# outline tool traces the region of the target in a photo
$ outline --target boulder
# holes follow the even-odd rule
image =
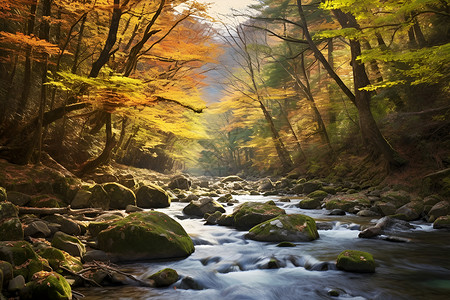
[[[21,290],[25,287],[26,283],[25,279],[23,275],[18,275],[9,281],[8,287],[8,291],[11,292],[15,293],[20,291]]]
[[[277,242],[286,241],[294,242],[311,241],[319,238],[319,236],[314,219],[308,216],[299,214],[294,214],[290,215],[281,215],[275,218],[266,221],[250,229],[249,233],[246,236],[247,238],[259,241]]]
[[[268,191],[274,189],[275,187],[272,181],[268,178],[265,178],[261,180],[258,188],[259,191]]]
[[[430,209],[430,210],[428,214],[429,216],[429,221],[432,222],[441,216],[444,216],[450,213],[450,204],[446,201],[441,201],[437,203]]]
[[[367,228],[360,232],[358,236],[360,238],[372,238],[377,236],[381,234],[382,233],[382,229],[381,228],[376,226],[372,226],[372,227]]]
[[[317,190],[315,191],[310,193],[306,196],[312,199],[316,199],[320,201],[321,201],[328,196],[328,193],[322,190]]]
[[[303,209],[316,209],[320,207],[321,203],[322,202],[318,199],[304,198],[306,199],[302,199],[299,203],[298,206]]]
[[[366,195],[359,193],[355,193],[357,194],[337,195],[331,196],[326,203],[326,209],[330,210],[337,209],[341,209],[345,211],[349,212],[357,206],[368,207],[370,206],[370,201]]]
[[[59,300],[68,300],[72,299],[72,292],[71,287],[65,278],[56,272],[51,272],[41,271],[34,274],[31,280],[21,292],[20,299],[36,299]]]
[[[269,201],[264,203],[256,202],[246,202],[236,207],[232,213],[233,223],[234,226],[239,229],[247,230],[253,227],[258,224],[276,217],[282,214],[286,214],[285,210],[278,207],[276,205],[273,201]],[[219,220],[219,225],[221,224]]]
[[[0,241],[12,241],[23,240],[24,236],[24,232],[19,218],[16,217],[12,217],[14,218],[11,218],[0,220]]]
[[[7,193],[5,188],[1,187],[0,188],[0,202],[3,202],[7,200]]]
[[[14,277],[21,275],[26,279],[30,280],[32,275],[37,272],[43,270],[43,263],[39,257],[28,242],[22,241],[5,241],[0,243],[0,260],[6,261],[13,266],[13,273]]]
[[[8,201],[18,206],[24,206],[28,204],[31,200],[31,196],[18,192],[12,191],[8,191],[7,196]]]
[[[383,216],[387,216],[395,214],[396,210],[396,208],[394,204],[390,203],[386,203],[381,201],[377,201],[374,206],[380,213]]]
[[[16,206],[13,204],[9,202],[2,202],[4,203],[0,203],[0,220],[9,219],[9,218],[18,217],[18,212],[19,212]]]
[[[92,196],[92,192],[83,189],[79,189],[76,193],[72,201],[71,202],[71,207],[75,209],[86,208],[92,207],[90,205],[90,200]]]
[[[103,184],[103,187],[110,199],[110,203],[109,207],[113,209],[122,209],[120,210],[126,209],[126,205],[136,205],[136,196],[132,190],[118,183],[112,182]]]
[[[145,210],[141,208],[133,205],[127,205],[125,209],[126,214],[127,213],[138,212]]]
[[[183,175],[178,175],[173,177],[172,177],[170,182],[168,186],[171,189],[176,189],[189,190],[191,186],[191,180],[187,177]]]
[[[218,220],[221,218],[222,214],[220,211],[217,211],[212,214],[205,214],[205,216],[204,216],[206,220],[206,225],[214,225],[218,224]]]
[[[43,243],[38,246],[36,251],[41,257],[46,259],[53,270],[59,273],[63,271],[61,267],[71,270],[73,272],[79,272],[84,268],[80,259],[70,255],[69,253]]]
[[[168,268],[164,268],[166,269],[161,270],[154,274],[148,277],[148,279],[153,280],[156,287],[166,287],[171,285],[177,281],[179,277],[177,272],[175,270]]]
[[[40,208],[55,208],[64,207],[66,206],[65,202],[61,199],[53,195],[45,194],[41,194],[43,195],[38,195],[31,197],[31,201],[28,204],[28,206]]]
[[[420,201],[412,201],[402,206],[396,210],[395,215],[391,216],[402,220],[408,221],[419,220],[423,211],[424,207],[423,203]]]
[[[398,208],[406,204],[411,201],[411,195],[404,191],[400,190],[398,191],[387,191],[381,194],[381,201],[386,203],[390,203],[394,205],[397,209]]]
[[[337,268],[348,272],[367,273],[375,273],[375,263],[372,255],[366,252],[354,250],[345,250],[339,254],[336,264]]]
[[[89,190],[92,194],[89,200],[89,207],[94,208],[101,208],[104,210],[108,210],[110,206],[110,198],[108,194],[104,189],[102,185],[98,184],[95,184],[95,185],[89,188]]]
[[[75,221],[65,216],[57,214],[53,214],[55,215],[49,215],[44,217],[43,220],[50,223],[53,223],[61,225],[61,227],[59,227],[59,230],[67,234],[72,235],[80,235],[81,231],[79,224]]]
[[[78,238],[68,235],[60,231],[56,232],[52,240],[51,245],[56,248],[63,250],[69,253],[70,255],[78,257],[82,257],[86,251],[85,247]]]
[[[114,255],[121,260],[129,261],[147,259],[160,259],[186,257],[194,252],[194,246],[191,239],[180,224],[163,213],[154,211],[132,213],[122,220],[113,222],[107,229],[101,231],[98,235],[98,248]]]
[[[242,178],[236,175],[231,175],[226,177],[221,180],[222,183],[232,182],[241,181],[245,181]]]
[[[446,215],[448,216],[441,216],[436,219],[433,224],[433,228],[436,229],[445,229],[450,230],[450,215]]]
[[[321,182],[316,180],[311,180],[313,181],[309,181],[302,184],[302,193],[307,194],[309,194],[315,191],[320,189],[322,187],[322,183]]]
[[[376,212],[368,209],[364,209],[360,211],[357,214],[357,216],[366,217],[376,217],[380,215]]]
[[[0,260],[0,273],[1,273],[3,277],[1,281],[0,282],[0,286],[2,283],[6,283],[10,280],[13,279],[13,268],[10,262]],[[1,292],[1,288],[0,290]]]
[[[24,236],[28,236],[36,238],[45,238],[50,236],[52,232],[51,231],[45,222],[37,220],[30,223],[25,226],[24,231]]]
[[[226,212],[224,208],[221,204],[214,200],[210,197],[205,197],[196,201],[192,201],[183,209],[183,213],[187,215],[191,215],[195,216],[204,217],[205,214],[212,214],[216,212],[217,211],[222,213]]]
[[[170,198],[168,194],[160,187],[155,185],[150,184],[146,185],[140,187],[136,193],[136,203],[138,207],[145,208],[162,208],[170,206]]]

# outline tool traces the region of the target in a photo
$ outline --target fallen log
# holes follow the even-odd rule
[[[42,215],[63,214],[73,215],[90,214],[100,214],[105,212],[105,210],[98,208],[75,209],[71,209],[69,205],[68,207],[58,208],[47,208],[25,207],[18,207],[19,211],[19,214],[31,214]]]

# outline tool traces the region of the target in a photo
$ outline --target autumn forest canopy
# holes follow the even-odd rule
[[[297,174],[336,177],[347,176],[377,182],[394,173],[415,177],[447,169],[450,163],[450,105],[449,101],[450,47],[450,7],[447,0],[328,0],[324,1],[260,0],[248,10],[218,20],[210,16],[207,3],[187,0],[0,0],[0,156],[16,164],[39,163],[47,154],[75,174],[82,176],[112,162],[163,172],[185,171],[200,174],[220,176],[235,174],[250,176]]]

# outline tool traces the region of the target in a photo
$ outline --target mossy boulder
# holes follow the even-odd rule
[[[0,188],[0,202],[3,202],[7,200],[7,193],[5,188],[1,187]]]
[[[450,215],[446,215],[448,216],[441,216],[434,221],[433,226],[434,229],[445,229],[450,230]]]
[[[394,205],[397,209],[398,208],[410,202],[411,200],[411,195],[405,191],[400,190],[398,191],[388,191],[381,194],[381,201],[386,203],[390,203]]]
[[[140,187],[136,193],[136,203],[138,207],[145,208],[160,208],[169,207],[171,202],[168,193],[158,186],[153,184],[149,184]]]
[[[97,237],[98,233],[103,230],[109,227],[109,225],[116,221],[123,219],[123,218],[117,215],[109,214],[105,214],[100,216],[96,219],[99,221],[94,221],[89,223],[88,226],[88,230],[89,234],[93,237]]]
[[[136,205],[136,196],[132,190],[118,183],[113,182],[109,183],[103,184],[103,188],[107,193],[110,199],[110,208],[115,209],[125,209],[127,205]]]
[[[326,209],[330,210],[337,209],[341,209],[345,211],[349,212],[357,206],[364,207],[370,207],[370,201],[367,196],[360,193],[355,194],[339,195],[335,195],[329,198],[326,203]]]
[[[221,204],[214,200],[210,197],[205,197],[196,201],[192,201],[183,209],[183,213],[187,215],[191,215],[195,216],[204,217],[205,214],[212,214],[216,212],[217,211],[222,213],[226,212],[224,208]]]
[[[396,210],[397,210],[394,204],[390,203],[382,202],[383,201],[378,201],[374,204],[374,208],[383,216],[387,216],[395,214]]]
[[[22,225],[19,218],[15,217],[14,217],[12,218],[11,218],[0,220],[0,241],[12,241],[23,240],[24,238],[24,233]]]
[[[66,268],[74,272],[77,272],[83,269],[83,267],[80,259],[75,257],[64,251],[47,245],[43,245],[39,247],[36,252],[42,257],[46,259],[53,270],[61,274],[64,271],[60,268],[62,267]]]
[[[308,216],[300,214],[292,214],[290,215],[282,215],[264,222],[250,229],[249,233],[246,236],[247,238],[259,241],[277,242],[286,241],[294,242],[311,241],[319,238],[319,236],[314,219]]]
[[[98,184],[96,184],[92,186],[87,190],[92,193],[91,194],[89,200],[89,207],[96,208],[101,208],[105,210],[108,210],[110,205],[110,198],[108,194],[105,190],[102,185]]]
[[[0,243],[0,260],[7,261],[13,266],[14,270],[14,277],[20,275],[29,280],[30,280],[32,275],[35,273],[43,270],[44,264],[43,259],[39,257],[28,242],[22,241],[5,241]]]
[[[117,259],[124,260],[157,259],[186,257],[194,252],[194,246],[191,239],[180,224],[163,213],[155,211],[133,213],[121,220],[112,223],[109,227],[98,234],[98,249],[117,255]]]
[[[153,280],[156,287],[165,287],[169,286],[177,281],[179,277],[178,273],[174,270],[169,268],[164,268],[166,269],[161,270],[154,274],[148,277],[148,279]]]
[[[3,202],[5,203],[0,203],[0,220],[7,219],[15,217],[18,217],[18,212],[19,212],[16,206],[13,204],[9,202]]]
[[[309,194],[317,190],[321,189],[322,185],[322,182],[317,180],[310,180],[312,181],[304,182],[302,185],[302,192],[305,194]]]
[[[72,299],[72,291],[70,285],[65,278],[56,272],[51,272],[42,271],[35,273],[24,289],[21,293],[21,299],[36,299],[59,300],[67,300]]]
[[[241,181],[245,181],[242,178],[236,175],[231,175],[226,177],[221,180],[222,183],[232,182]]]
[[[54,247],[67,252],[73,256],[80,257],[84,255],[86,251],[85,247],[81,241],[77,238],[73,236],[71,236],[60,231],[57,231],[53,237],[51,244]]]
[[[420,218],[423,211],[424,207],[423,203],[420,201],[412,201],[402,206],[396,210],[394,217],[398,218],[402,220],[409,221],[417,220]]]
[[[1,273],[3,278],[0,281],[0,286],[2,283],[6,283],[10,280],[13,279],[13,269],[12,264],[6,261],[0,260],[0,273]],[[2,290],[0,287],[0,291]]]
[[[264,203],[256,202],[246,202],[242,204],[235,208],[232,214],[233,220],[233,225],[237,228],[247,230],[255,226],[256,225],[286,213],[285,210],[278,207],[276,205],[273,201],[269,201]]]
[[[375,272],[375,262],[372,255],[366,252],[355,250],[345,250],[338,255],[336,267],[339,269],[350,272],[363,273],[371,273]]]
[[[8,198],[8,201],[18,206],[24,206],[28,204],[31,200],[32,197],[29,195],[18,192],[12,191],[8,191],[7,196],[8,194],[7,200]]]
[[[450,213],[450,206],[449,202],[445,201],[441,201],[433,205],[433,206],[428,213],[430,222],[434,222],[435,220],[441,216],[444,216]]]
[[[307,197],[311,198],[312,199],[316,199],[320,201],[324,199],[324,198],[328,196],[328,193],[322,190],[317,190],[313,192],[308,194]]]
[[[43,194],[44,195],[39,195],[32,197],[30,202],[27,204],[32,207],[43,208],[54,208],[65,207],[66,205],[64,201],[57,197],[53,195]]]
[[[172,177],[168,186],[171,189],[176,189],[189,190],[191,186],[192,182],[191,181],[187,176],[183,175],[177,175],[173,177]]]
[[[303,209],[314,209],[319,208],[321,204],[321,200],[318,199],[306,198],[304,199],[303,199],[299,202],[298,206]]]

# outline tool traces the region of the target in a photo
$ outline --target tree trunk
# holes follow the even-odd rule
[[[107,39],[105,44],[97,60],[93,64],[90,72],[89,77],[97,77],[101,69],[108,61],[111,55],[111,50],[115,43],[117,39],[117,33],[122,12],[120,5],[120,0],[114,0],[114,7],[112,16],[109,30]]]
[[[26,108],[28,103],[31,86],[32,65],[31,58],[31,49],[27,49],[26,54],[25,60],[24,71],[23,88],[20,101],[16,111],[19,117],[21,119],[23,114]],[[37,0],[32,0],[30,8],[30,17],[28,21],[27,28],[27,35],[33,34],[34,30],[36,10],[37,8]]]
[[[80,56],[81,44],[82,43],[85,26],[86,21],[87,17],[87,12],[83,17],[81,21],[76,48],[74,55],[74,58],[71,70],[71,73],[76,74],[78,66],[79,56]]]
[[[355,104],[357,108],[359,116],[359,123],[363,140],[373,154],[378,155],[382,155],[391,167],[399,167],[405,164],[406,162],[391,146],[382,135],[377,125],[370,108],[371,93],[360,89],[370,84],[369,79],[365,70],[365,67],[358,58],[361,54],[361,46],[359,41],[355,39],[350,39],[351,58],[351,62],[353,73],[355,96]],[[353,15],[345,13],[340,10],[333,10],[333,13],[343,28],[354,28],[358,29],[359,27]]]
[[[263,112],[263,113],[271,132],[273,142],[282,165],[284,171],[288,171],[292,170],[293,166],[293,163],[290,157],[289,153],[285,147],[278,132],[275,127],[272,117],[266,108],[262,101],[259,101],[260,107]]]
[[[112,133],[112,129],[111,114],[107,112],[106,129],[106,141],[105,146],[101,154],[96,158],[88,161],[81,165],[76,173],[79,177],[94,170],[99,166],[103,164],[108,163],[111,157],[112,150],[116,144],[115,134]]]

